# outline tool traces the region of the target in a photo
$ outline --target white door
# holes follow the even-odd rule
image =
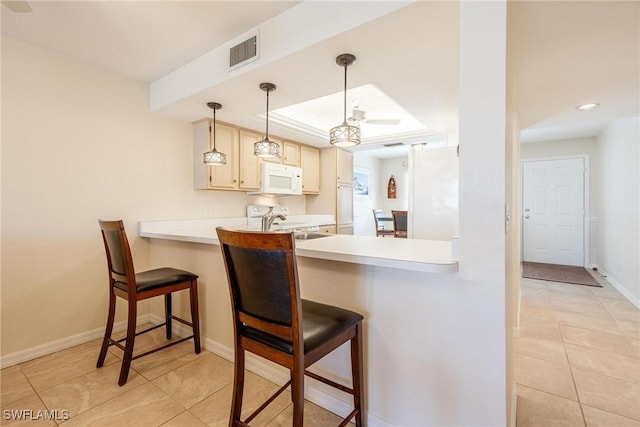
[[[584,159],[563,159],[559,160],[529,161],[523,163],[523,261],[578,266],[584,266]]]

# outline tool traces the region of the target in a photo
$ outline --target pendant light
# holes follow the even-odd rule
[[[226,165],[226,154],[216,151],[216,142],[215,127],[216,123],[215,114],[216,110],[221,109],[222,105],[214,102],[210,102],[206,105],[213,110],[213,132],[212,130],[211,121],[209,124],[209,144],[211,147],[212,133],[213,135],[213,150],[203,153],[203,160],[206,165],[215,166]]]
[[[276,86],[271,83],[262,83],[258,86],[267,93],[266,114],[266,126],[265,137],[260,141],[254,143],[254,155],[263,158],[280,158],[280,148],[278,144],[269,140],[268,136],[269,108],[269,92],[275,90]]]
[[[341,125],[335,127],[330,130],[330,144],[334,146],[343,147],[358,145],[360,144],[360,128],[356,126],[352,126],[348,124],[346,116],[346,110],[347,102],[346,98],[347,88],[347,67],[355,62],[356,57],[351,54],[342,54],[336,57],[336,63],[340,66],[344,66],[344,99],[343,122]]]

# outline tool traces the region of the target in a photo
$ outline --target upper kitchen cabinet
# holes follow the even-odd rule
[[[282,158],[282,164],[300,167],[301,157],[301,147],[299,144],[287,141],[284,141],[282,148],[281,154]]]
[[[197,189],[221,189],[230,190],[238,188],[238,131],[235,127],[216,121],[216,148],[218,151],[226,154],[227,164],[218,166],[208,166],[203,163],[203,153],[210,151],[212,147],[209,140],[209,125],[212,119],[204,119],[193,123],[194,154],[193,152],[194,164],[193,172],[194,174],[194,187]]]
[[[209,138],[209,125],[212,119],[203,119],[193,123],[194,157],[194,188],[202,189],[248,191],[258,191],[261,185],[262,167],[263,160],[303,168],[303,194],[318,194],[320,190],[320,149],[313,147],[307,146],[291,141],[285,141],[270,136],[270,140],[279,144],[281,157],[276,159],[263,159],[254,155],[254,143],[263,139],[263,133],[216,121],[216,150],[226,154],[227,164],[219,166],[207,166],[203,164],[203,153],[211,150]]]
[[[261,158],[254,156],[254,143],[263,139],[262,135],[258,133],[244,129],[239,129],[239,135],[240,157],[239,164],[239,177],[240,179],[239,188],[245,190],[257,190],[260,188],[261,172]]]
[[[303,171],[303,194],[316,194],[320,192],[320,150],[317,148],[303,145],[299,146],[300,154],[300,166]]]
[[[336,174],[338,183],[349,184],[353,185],[353,153],[340,149],[335,148],[336,152],[335,154],[336,158],[337,172]]]

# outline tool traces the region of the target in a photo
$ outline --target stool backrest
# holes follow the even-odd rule
[[[246,326],[280,337],[294,343],[301,340],[301,303],[295,254],[295,241],[293,233],[273,232],[237,231],[219,227],[216,230],[221,247],[226,270],[234,314],[234,327],[236,335],[241,335],[245,325]]]
[[[136,293],[135,272],[132,257],[128,240],[125,232],[123,220],[118,220],[110,221],[98,220],[102,235],[106,254],[110,281],[111,287],[116,282],[121,282],[127,284],[130,293]]]

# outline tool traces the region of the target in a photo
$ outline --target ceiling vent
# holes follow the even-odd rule
[[[256,32],[243,41],[230,48],[229,55],[229,71],[245,65],[258,59],[259,57],[258,33]]]

